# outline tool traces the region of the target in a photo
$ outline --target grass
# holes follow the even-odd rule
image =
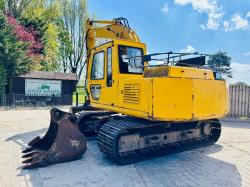
[[[76,105],[76,93],[78,93],[78,105],[80,105],[84,103],[85,101],[85,94],[86,96],[85,92],[74,92],[73,95],[73,105]]]

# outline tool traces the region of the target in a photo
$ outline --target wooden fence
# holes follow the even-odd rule
[[[250,86],[242,85],[230,85],[229,88],[229,112],[228,116],[231,117],[250,117]]]

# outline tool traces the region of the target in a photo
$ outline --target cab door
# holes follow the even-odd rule
[[[117,94],[117,78],[116,67],[114,61],[114,50],[115,48],[110,45],[106,48],[105,53],[106,60],[105,63],[105,83],[103,87],[103,91],[101,101],[103,104],[111,106],[116,106]]]
[[[97,103],[101,103],[102,97],[103,88],[105,85],[105,50],[95,50],[91,52],[90,64],[88,68],[88,87],[90,94],[90,98],[91,102]]]
[[[115,104],[117,96],[117,87],[116,74],[114,73],[115,67],[113,55],[114,51],[114,47],[111,46],[113,45],[108,45],[104,47],[103,46],[102,50],[96,50],[92,53],[92,57],[90,60],[90,67],[88,67],[89,74],[88,72],[89,80],[88,85],[90,92],[91,102],[111,106],[115,106]]]

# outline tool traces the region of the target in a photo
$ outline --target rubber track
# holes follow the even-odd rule
[[[119,138],[123,135],[129,134],[127,130],[132,129],[136,129],[140,130],[142,128],[147,127],[141,123],[124,120],[118,120],[114,119],[104,124],[99,131],[97,137],[97,143],[100,150],[110,158],[116,162],[120,164],[129,164],[148,159],[156,157],[180,152],[192,149],[195,149],[213,144],[219,139],[221,131],[221,126],[220,121],[216,119],[212,120],[212,130],[210,135],[206,137],[197,140],[193,140],[180,142],[169,144],[146,148],[139,150],[135,150],[126,152],[121,155],[118,152],[118,146]]]

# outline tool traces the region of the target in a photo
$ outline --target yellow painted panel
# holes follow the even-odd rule
[[[194,79],[193,82],[193,96],[194,94],[193,108],[194,118],[200,119],[205,118],[216,118],[224,116],[227,112],[227,100],[226,85],[225,81],[207,80],[202,80]]]
[[[123,114],[132,116],[140,118],[149,119],[150,119],[148,115],[148,112],[145,112],[131,109],[130,107],[130,109],[122,108],[117,106],[113,106],[101,104],[100,103],[92,102],[91,104],[93,107],[109,110],[119,113],[122,113]]]
[[[150,79],[147,79],[139,78],[137,79],[121,79],[119,80],[118,93],[118,97],[119,101],[118,106],[126,109],[130,109],[149,113],[149,97],[151,96],[150,85]]]
[[[214,79],[214,76],[212,71],[210,70],[194,68],[187,67],[169,66],[168,69],[168,76],[171,77],[187,78],[200,79],[210,79],[210,80]]]
[[[206,79],[213,80],[214,78],[213,72],[210,70],[193,68],[187,67],[169,66],[160,66],[158,67],[146,67],[144,73],[144,77],[163,77],[182,78],[203,79]]]
[[[168,121],[175,120],[179,121],[186,120],[191,120],[192,118],[192,79],[169,78],[154,78],[153,81],[153,116],[155,120],[161,120]]]

